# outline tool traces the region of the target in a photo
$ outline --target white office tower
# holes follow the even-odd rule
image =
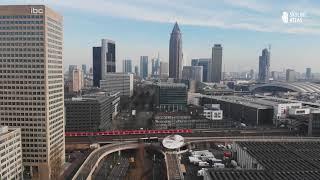
[[[104,90],[108,93],[120,92],[120,96],[127,96],[131,97],[133,94],[133,81],[134,77],[132,73],[107,73],[104,80],[100,80],[100,88]]]
[[[40,5],[5,5],[0,7],[0,116],[0,125],[8,126],[14,128],[21,128],[22,140],[22,155],[24,170],[26,175],[30,174],[32,178],[41,179],[55,179],[60,174],[65,157],[64,120],[64,99],[63,56],[63,17],[46,6]]]

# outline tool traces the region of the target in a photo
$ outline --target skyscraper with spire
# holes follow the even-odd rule
[[[173,29],[170,37],[169,52],[169,78],[180,79],[181,79],[182,73],[182,68],[183,64],[182,60],[183,56],[182,51],[182,39],[181,32],[179,28],[178,23],[176,22]]]

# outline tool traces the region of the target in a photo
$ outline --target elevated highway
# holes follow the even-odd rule
[[[130,143],[124,142],[122,143],[115,143],[103,146],[103,147],[97,149],[92,152],[81,166],[75,175],[72,179],[73,180],[83,180],[88,179],[86,180],[91,180],[93,172],[97,168],[100,161],[107,155],[118,151],[132,149],[136,149],[140,146],[139,145],[138,143]]]
[[[92,180],[92,175],[94,171],[98,166],[101,160],[107,155],[118,151],[132,149],[137,149],[142,144],[138,142],[138,138],[133,138],[129,139],[122,139],[121,142],[116,139],[111,144],[103,146],[97,149],[92,152],[81,166],[75,175],[71,180]],[[231,143],[235,141],[250,141],[281,142],[297,142],[301,141],[305,142],[307,141],[316,142],[320,142],[320,139],[316,137],[297,137],[269,136],[260,137],[254,136],[250,136],[244,137],[235,136],[233,137],[185,137],[186,145],[194,143],[209,142],[216,142],[223,143],[221,142]],[[168,179],[174,178],[172,176],[177,176],[181,173],[171,168],[176,165],[178,169],[180,164],[175,161],[173,154],[169,154],[167,158],[168,153],[161,151],[159,148],[158,150],[165,155],[166,163],[172,162],[176,162],[176,163],[166,164],[167,170]],[[149,147],[152,145],[148,143],[143,145],[145,147]]]
[[[185,137],[220,137],[243,136],[289,136],[294,135],[294,132],[286,129],[199,129],[197,130],[192,130],[192,133],[188,133],[182,134],[181,135]],[[161,138],[166,136],[169,134],[136,134],[134,135],[114,135],[110,136],[110,135],[88,136],[66,136],[65,140],[67,145],[76,144],[82,144],[103,143],[110,143],[114,142],[114,140],[120,141],[128,139],[135,139],[154,136]],[[181,133],[176,133],[179,134]]]

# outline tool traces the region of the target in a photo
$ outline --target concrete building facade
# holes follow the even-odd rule
[[[289,82],[295,82],[296,80],[296,72],[292,69],[287,69],[286,72],[286,81]]]
[[[19,180],[23,179],[23,175],[22,156],[21,132],[20,128],[10,128],[9,130],[8,126],[0,126],[0,179],[3,180],[7,180],[14,179]]]
[[[57,176],[64,162],[65,156],[64,121],[63,56],[63,17],[46,6],[40,5],[5,5],[0,7],[0,105],[0,125],[21,128],[22,140],[22,150],[24,171],[31,174],[31,176],[43,179],[49,179]]]
[[[84,87],[83,78],[83,71],[81,69],[77,68],[73,70],[72,77],[72,91],[75,92],[80,92],[83,87]]]
[[[203,80],[203,67],[201,66],[184,66],[183,68],[182,75],[182,79],[187,80],[193,80],[202,82]]]
[[[208,119],[213,120],[222,120],[223,118],[223,112],[220,108],[220,105],[218,104],[208,104],[204,106],[203,115],[205,117]]]
[[[126,59],[124,60],[123,61],[123,72],[126,73],[132,73],[132,60],[130,59]]]
[[[220,82],[222,79],[222,52],[223,48],[222,48],[221,44],[215,44],[213,48],[212,49],[212,56],[210,68],[211,76],[211,82],[220,83]]]
[[[209,71],[209,63],[211,62],[211,58],[200,58],[198,59],[192,59],[191,64],[193,66],[202,66],[203,68],[203,73],[202,78],[203,76],[203,82],[208,82],[209,76],[210,75],[212,74]]]
[[[65,100],[66,114],[66,132],[94,132],[108,130],[112,129],[112,121],[114,117],[118,112],[118,108],[120,99],[119,96],[120,92],[110,94],[103,92],[99,93],[86,95],[78,98],[73,98]]]
[[[139,67],[136,65],[134,68],[134,72],[136,76],[139,76]]]
[[[120,92],[120,96],[127,96],[131,97],[133,94],[133,80],[134,78],[132,73],[128,74],[120,73],[108,73],[107,75],[106,73],[105,79],[100,81],[100,88],[108,93],[116,92]]]
[[[306,80],[311,80],[312,79],[312,75],[311,68],[306,68]]]
[[[169,66],[168,62],[165,62],[161,61],[160,64],[160,77],[165,78],[163,77],[168,77],[169,75],[169,69],[168,71]]]

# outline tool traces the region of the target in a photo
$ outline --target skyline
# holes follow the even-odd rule
[[[253,69],[258,70],[259,55],[262,49],[272,45],[271,54],[271,70],[281,71],[289,68],[301,72],[305,72],[305,68],[312,67],[312,72],[320,72],[317,62],[316,50],[320,43],[316,40],[320,33],[320,12],[318,7],[320,3],[315,1],[298,1],[293,3],[289,1],[276,2],[278,6],[272,5],[274,1],[252,1],[236,1],[225,0],[218,4],[214,1],[203,1],[196,4],[194,0],[187,3],[180,1],[171,2],[167,1],[161,1],[129,0],[120,2],[112,1],[104,2],[100,0],[94,0],[89,2],[72,0],[65,2],[31,0],[21,1],[16,0],[12,1],[5,0],[2,4],[46,4],[64,16],[64,25],[65,31],[64,35],[65,45],[64,49],[65,53],[64,64],[66,70],[68,64],[87,64],[92,65],[92,47],[99,45],[100,40],[104,38],[115,40],[117,50],[117,71],[122,71],[122,59],[129,58],[133,60],[133,65],[139,64],[140,56],[148,55],[150,59],[157,56],[160,52],[160,58],[168,63],[170,33],[175,21],[178,21],[182,34],[183,43],[184,65],[190,65],[193,58],[207,58],[211,56],[211,49],[214,44],[222,44],[224,51],[223,63],[227,71],[241,71]],[[284,24],[281,19],[282,11],[293,11],[304,11],[307,15],[302,24]]]

